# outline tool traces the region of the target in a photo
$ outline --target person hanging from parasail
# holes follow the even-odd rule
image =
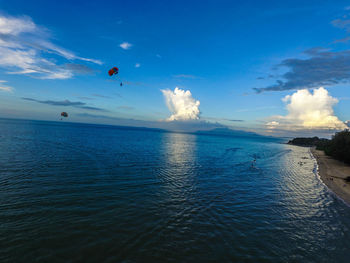
[[[117,79],[118,77],[119,70],[118,67],[115,67],[111,68],[108,72],[108,73],[110,77],[115,76],[116,76]],[[121,80],[120,82],[120,86],[123,86],[123,84]]]

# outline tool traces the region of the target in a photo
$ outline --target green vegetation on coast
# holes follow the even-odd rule
[[[289,141],[288,144],[302,146],[306,146],[310,147],[315,146],[317,150],[324,150],[325,154],[337,160],[350,164],[350,130],[343,130],[345,131],[337,132],[330,140],[328,139],[320,138],[316,137],[308,138],[295,138]]]

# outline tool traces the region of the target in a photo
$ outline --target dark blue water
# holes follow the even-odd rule
[[[0,120],[0,262],[246,262],[349,262],[350,250],[350,208],[328,191],[315,174],[315,162],[307,148],[288,146],[277,140],[242,137],[223,137],[174,133],[137,129],[64,123],[10,120]],[[257,161],[254,168],[251,163],[255,157]],[[300,166],[299,161],[306,162]]]

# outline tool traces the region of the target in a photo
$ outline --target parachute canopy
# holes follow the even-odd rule
[[[62,112],[61,115],[63,117],[68,117],[68,113],[66,112]]]
[[[119,70],[117,67],[114,67],[108,71],[109,76],[115,75],[118,74]]]

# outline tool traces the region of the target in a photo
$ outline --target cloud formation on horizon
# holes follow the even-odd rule
[[[297,91],[291,95],[285,96],[282,100],[287,104],[286,108],[289,113],[285,116],[274,116],[270,122],[266,123],[267,129],[274,129],[276,128],[288,130],[305,130],[316,129],[321,130],[323,129],[340,130],[347,128],[344,122],[338,119],[338,117],[334,115],[333,106],[337,104],[338,100],[330,95],[326,89],[321,87],[313,90],[313,93],[306,89]]]
[[[69,106],[84,109],[98,111],[107,112],[107,110],[101,108],[89,106],[86,105],[86,103],[78,101],[77,102],[73,102],[68,100],[59,101],[47,100],[38,100],[36,99],[23,97],[22,99],[24,100],[31,101],[39,103],[44,104],[55,106]]]
[[[171,111],[172,115],[166,120],[173,121],[178,120],[176,121],[199,120],[200,111],[199,109],[200,101],[193,98],[191,92],[188,90],[185,91],[177,87],[172,91],[168,89],[166,90],[161,90],[165,99],[167,107]]]
[[[221,124],[216,122],[214,123],[201,120],[179,121],[151,121],[141,120],[130,118],[125,118],[113,116],[109,116],[100,114],[79,113],[75,115],[84,118],[84,121],[94,120],[98,122],[104,124],[102,123],[110,124],[110,121],[112,121],[114,125],[126,126],[143,127],[150,128],[163,129],[172,131],[191,132],[216,129],[217,128],[227,128],[227,126]]]
[[[26,16],[14,17],[10,16],[0,15],[0,67],[5,68],[8,74],[21,74],[33,76],[43,79],[67,79],[72,77],[79,70],[89,71],[87,66],[76,66],[79,64],[69,65],[59,64],[53,59],[53,55],[65,60],[72,61],[78,60],[98,64],[103,64],[99,60],[81,57],[68,50],[56,45],[50,40],[50,36],[47,29],[34,23],[30,17]]]

